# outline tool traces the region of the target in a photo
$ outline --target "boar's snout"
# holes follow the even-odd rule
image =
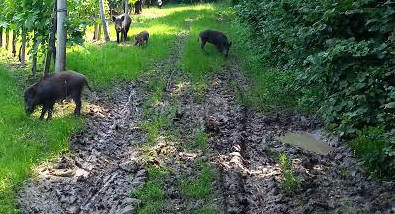
[[[32,107],[27,107],[26,106],[25,111],[27,115],[28,116],[29,116],[34,112],[34,108]]]
[[[122,26],[120,25],[116,25],[115,27],[117,32],[123,31],[122,30]]]

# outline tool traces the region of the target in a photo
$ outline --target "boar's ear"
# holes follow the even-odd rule
[[[115,16],[112,16],[112,19],[115,23],[116,17]]]
[[[27,94],[30,96],[35,96],[36,92],[36,84],[35,84],[31,86],[27,89]]]
[[[121,18],[121,22],[123,22],[125,20],[125,16],[122,16]]]

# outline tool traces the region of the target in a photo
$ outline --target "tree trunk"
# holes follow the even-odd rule
[[[9,44],[9,30],[7,27],[6,31],[5,46],[6,50],[8,50]]]
[[[22,29],[22,42],[19,55],[20,61],[22,66],[25,66],[25,62],[26,50],[26,31],[24,27]]]
[[[46,54],[44,70],[44,78],[48,76],[49,74],[51,64],[51,60],[53,52],[54,45],[55,41],[55,30],[53,30],[49,33],[48,42],[47,52]],[[57,14],[56,13],[56,4],[53,11],[53,23],[55,26],[56,22],[56,18],[55,18]]]
[[[57,7],[57,3],[55,0],[54,9],[54,15],[52,28],[53,36],[54,39],[51,42],[50,46],[51,46],[53,62],[55,65],[56,61],[56,47],[55,42],[56,44],[56,40],[55,36],[56,38],[57,28],[57,12],[56,14]]]
[[[99,24],[98,31],[98,36],[97,38],[100,42],[101,38],[102,26],[102,24]]]
[[[66,34],[65,21],[67,14],[66,9],[67,11],[67,4],[66,0],[57,0],[57,50],[55,68],[55,72],[65,71],[66,59]]]
[[[125,0],[124,3],[124,9],[126,14],[128,14],[129,10],[129,7],[128,0]]]
[[[13,30],[12,46],[12,51],[13,57],[16,57],[16,51],[17,53],[16,48],[16,43],[18,35],[18,30]]]
[[[4,46],[3,45],[3,29],[4,28],[0,27],[0,47]]]
[[[94,27],[94,33],[93,40],[96,41],[98,36],[98,32],[97,34],[98,30],[98,23],[95,22]]]
[[[103,0],[99,0],[100,14],[102,21],[103,30],[106,43],[107,42],[111,41],[110,40],[109,34],[108,31],[108,24],[105,17],[104,7]]]
[[[36,31],[33,39],[33,43],[32,58],[32,73],[33,77],[36,77],[37,69],[37,62],[38,42],[36,36],[37,38]]]

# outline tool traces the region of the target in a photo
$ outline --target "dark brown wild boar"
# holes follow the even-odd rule
[[[205,31],[201,31],[199,35],[201,42],[201,48],[204,49],[205,44],[208,42],[216,46],[217,48],[220,52],[224,52],[225,50],[225,56],[227,57],[229,53],[229,48],[231,47],[232,43],[233,42],[228,42],[228,40],[227,36],[223,33],[218,31],[210,30],[203,30]]]
[[[126,41],[127,39],[127,35],[131,24],[131,20],[130,16],[126,13],[123,14],[118,16],[112,16],[112,19],[115,25],[116,32],[117,36],[117,41],[119,44],[120,40],[122,41]],[[120,32],[121,34],[121,39],[119,36]]]
[[[149,37],[149,33],[147,31],[144,31],[140,32],[140,33],[136,35],[135,40],[136,40],[135,45],[143,46],[144,44],[148,44]]]
[[[144,2],[143,4],[143,0],[138,0],[134,3],[135,13],[135,14],[139,14],[142,13],[142,9]]]
[[[42,105],[42,110],[40,118],[42,121],[47,111],[48,113],[47,121],[51,119],[54,105],[56,101],[60,101],[67,98],[72,98],[76,105],[74,113],[76,116],[80,115],[81,105],[81,94],[83,89],[85,85],[91,90],[88,84],[87,80],[85,76],[79,73],[72,71],[65,71],[61,72],[57,72],[48,76],[48,77],[42,79],[38,82],[30,86],[26,89],[24,94],[25,104],[25,108],[27,115],[31,115],[34,111],[37,106]]]

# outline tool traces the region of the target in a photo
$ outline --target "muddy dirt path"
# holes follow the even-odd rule
[[[207,203],[213,207],[210,213],[394,213],[394,202],[395,188],[394,183],[368,180],[364,171],[348,149],[340,143],[330,142],[336,147],[333,153],[327,156],[319,155],[280,143],[276,138],[289,131],[307,131],[320,136],[320,124],[312,118],[294,113],[271,115],[263,115],[241,105],[238,101],[234,85],[242,86],[241,90],[248,90],[248,82],[232,60],[222,73],[214,75],[205,94],[198,99],[188,75],[184,73],[178,64],[187,34],[181,34],[172,53],[167,60],[157,63],[151,71],[137,83],[129,83],[117,88],[112,94],[101,93],[90,95],[86,112],[86,129],[70,139],[71,152],[62,156],[55,163],[45,164],[38,167],[35,178],[31,179],[19,193],[21,210],[26,213],[133,213],[141,201],[130,196],[133,190],[144,185],[148,175],[143,166],[150,165],[164,168],[170,171],[163,184],[167,200],[160,213],[195,213]],[[186,178],[197,178],[196,164],[201,162],[210,163],[215,173],[212,194],[203,199],[190,199],[180,188],[180,181]],[[150,97],[148,85],[153,82],[164,83],[160,100],[148,107],[151,113],[146,120],[154,121],[158,115],[171,119],[171,124],[159,133],[160,135],[151,146],[145,147],[149,137],[141,128],[142,114]],[[294,194],[285,192],[282,187],[283,173],[277,157],[282,153],[286,154],[293,161],[294,171],[300,181],[299,189]],[[205,150],[190,147],[197,132],[209,133],[209,148]]]
[[[210,145],[215,154],[214,159],[221,174],[219,181],[223,198],[223,213],[374,213],[395,213],[395,186],[393,182],[377,181],[368,179],[364,171],[352,154],[342,143],[326,139],[320,132],[320,124],[313,119],[296,113],[282,114],[271,116],[263,115],[241,106],[236,100],[236,93],[231,86],[236,82],[240,86],[246,86],[246,80],[236,66],[230,66],[214,78],[213,84],[209,89],[206,99],[206,128],[211,133]],[[289,131],[295,132],[304,131],[312,133],[336,147],[332,153],[326,156],[313,153],[281,143],[277,138]],[[300,184],[293,194],[283,190],[282,183],[284,173],[279,165],[279,157],[281,153],[285,154],[292,160],[295,174]]]
[[[87,106],[84,111],[86,116],[84,131],[70,138],[70,153],[63,155],[54,163],[40,165],[35,172],[36,176],[23,187],[19,194],[19,201],[22,212],[29,213],[129,213],[133,210],[133,206],[140,201],[130,198],[130,192],[135,188],[142,185],[145,179],[145,171],[135,161],[136,153],[133,146],[139,138],[139,133],[134,127],[140,123],[139,118],[141,97],[143,94],[139,87],[132,82],[116,88],[112,94],[102,93],[94,93],[89,96]]]

